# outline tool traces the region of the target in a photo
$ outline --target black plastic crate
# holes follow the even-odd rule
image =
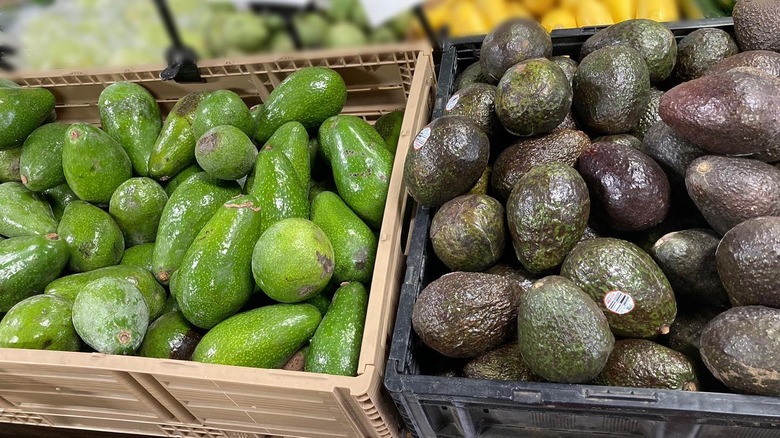
[[[412,433],[420,437],[570,437],[593,436],[616,437],[698,437],[759,438],[780,437],[780,398],[718,393],[543,383],[500,381],[421,375],[426,350],[412,329],[411,313],[418,294],[430,282],[445,272],[433,252],[428,236],[434,209],[419,207],[416,214],[389,359],[386,371],[385,384]],[[453,92],[454,80],[460,71],[478,59],[482,37],[451,40],[443,49],[436,103],[432,117],[440,117],[446,103]],[[568,54],[578,60],[581,44],[599,29],[587,28],[553,32],[554,55]],[[733,32],[733,21],[729,18],[667,24],[679,39],[700,27],[716,27]]]

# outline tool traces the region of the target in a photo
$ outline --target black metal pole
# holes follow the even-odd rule
[[[156,6],[168,34],[174,47],[181,48],[183,45],[174,21],[167,4],[166,0],[153,0]]]

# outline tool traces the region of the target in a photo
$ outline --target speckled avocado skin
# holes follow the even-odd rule
[[[731,36],[722,29],[709,28],[695,30],[684,38],[678,45],[678,57],[674,72],[675,77],[681,81],[692,80],[703,76],[715,66],[725,59],[731,57],[739,52],[739,48]]]
[[[20,165],[20,160],[22,152],[22,147],[16,147],[5,150],[0,150],[0,183],[5,182],[21,182]]]
[[[216,178],[226,180],[237,180],[247,175],[254,165],[257,150],[249,138],[238,128],[227,125],[220,125],[209,130],[196,142],[195,156],[199,166]]]
[[[192,131],[195,139],[202,137],[206,132],[215,127],[223,125],[233,126],[239,129],[248,136],[250,136],[254,127],[254,122],[248,108],[239,95],[232,91],[228,90],[217,90],[207,94],[199,101],[193,117],[192,126]]]
[[[17,303],[33,295],[41,293],[47,284],[59,276],[67,263],[69,254],[67,243],[54,233],[46,235],[26,236],[11,238],[0,241],[0,312],[7,312]]]
[[[312,337],[321,320],[320,312],[314,307],[308,304],[276,304],[244,312],[227,319],[212,329],[203,337],[193,353],[192,360],[196,362],[265,368],[281,368],[290,357],[306,342]]]
[[[144,177],[130,178],[120,185],[112,196],[109,205],[109,212],[115,220],[124,234],[126,246],[129,247],[145,243],[150,243],[155,241],[158,227],[163,210],[169,198],[163,188],[154,180]]]
[[[650,80],[647,66],[638,51],[626,46],[612,46],[594,51],[582,60],[573,80],[573,107],[576,115],[581,123],[595,133],[606,134],[627,133],[636,127],[645,109],[649,98]]]
[[[684,179],[688,168],[695,159],[707,154],[707,152],[677,134],[663,121],[659,121],[648,130],[641,144],[640,150],[658,162],[667,173],[671,183],[678,187],[684,186]]]
[[[520,136],[530,136],[542,134],[553,130],[565,119],[571,108],[573,94],[571,84],[562,69],[550,60],[544,59],[529,59],[513,66],[504,74],[497,86],[495,101],[496,114],[504,127],[512,134]]]
[[[24,143],[19,163],[19,171],[21,180],[28,189],[35,191],[41,191],[66,183],[65,176],[63,172],[62,151],[69,125],[62,123],[52,123],[41,126],[31,133]]]
[[[159,135],[153,147],[149,160],[149,172],[150,176],[160,181],[166,181],[170,179],[195,160],[194,152],[195,144],[198,138],[193,132],[192,125],[197,107],[210,91],[198,91],[187,94],[178,101],[166,118]]]
[[[120,263],[122,265],[138,267],[147,270],[151,273],[154,272],[152,259],[154,251],[155,243],[146,243],[127,248]]]
[[[16,237],[26,235],[46,234],[56,231],[57,224],[50,206],[41,194],[32,192],[18,182],[8,182],[0,184],[0,235],[7,237]]]
[[[482,74],[492,83],[497,83],[508,69],[512,66],[527,59],[540,58],[549,58],[552,53],[552,42],[550,36],[542,26],[534,20],[529,18],[519,18],[506,21],[497,27],[485,37],[481,48],[480,59]]]
[[[533,287],[521,296],[518,313],[518,342],[522,358],[536,374],[551,382],[570,383],[577,383],[589,381],[601,372],[613,348],[615,340],[603,313],[588,295],[570,281],[560,276],[550,276],[536,282]]]
[[[641,338],[651,338],[659,334],[666,334],[677,313],[675,296],[669,283],[661,270],[650,256],[638,247],[626,241],[612,238],[597,238],[580,242],[567,256],[561,268],[561,275],[569,279],[591,296],[606,315],[612,331],[619,336]],[[611,291],[620,291],[630,296],[634,304],[633,309],[622,314],[608,310],[603,299]]]
[[[511,194],[507,203],[507,220],[517,258],[526,269],[533,273],[541,273],[554,268],[561,264],[566,256],[582,237],[590,214],[590,201],[586,184],[580,175],[572,168],[562,163],[549,163],[532,168],[517,184]]]
[[[494,380],[523,381],[543,381],[543,379],[535,374],[525,362],[522,358],[518,343],[511,343],[499,347],[475,358],[466,363],[463,369],[464,377]]]
[[[705,364],[715,377],[735,392],[769,396],[780,396],[780,344],[780,339],[775,335],[780,329],[780,310],[761,306],[745,306],[730,309],[714,318],[702,332],[700,353]],[[741,348],[735,349],[736,344]]]
[[[34,88],[2,87],[0,91],[0,111],[7,116],[0,121],[0,149],[8,149],[21,145],[28,135],[36,129],[52,112],[55,106],[55,99],[51,92],[43,88]]]
[[[75,193],[74,193],[67,184],[62,184],[46,190],[43,193],[46,199],[51,205],[54,216],[57,221],[61,220],[64,211],[68,204],[79,200]]]
[[[308,218],[310,214],[310,204],[307,197],[306,188],[300,182],[290,161],[281,151],[274,149],[265,149],[258,153],[251,183],[247,182],[247,193],[255,197],[262,216],[260,227],[262,232],[280,220],[288,218]]]
[[[189,360],[202,336],[184,317],[179,311],[173,311],[164,314],[152,322],[149,326],[143,341],[138,351],[138,356],[169,359]]]
[[[311,178],[311,163],[309,147],[309,137],[305,128],[301,123],[293,121],[284,124],[276,130],[263,147],[263,149],[275,149],[282,152],[288,159],[292,165],[299,180],[302,185],[307,188]]]
[[[118,264],[122,257],[125,246],[124,238],[121,230],[111,216],[104,211],[88,203],[81,201],[77,201],[70,204],[66,208],[58,228],[57,232],[68,244],[70,251],[69,269],[74,272],[84,272]]]
[[[23,300],[10,309],[0,322],[0,348],[19,348],[64,351],[79,351],[82,343],[75,330],[72,323],[72,302],[59,297],[44,295],[38,295]]]
[[[476,123],[489,135],[500,130],[500,123],[497,117],[495,105],[496,95],[496,87],[492,85],[481,83],[476,83],[467,86],[457,91],[448,101],[444,111],[444,115],[458,115],[470,118]]]
[[[648,340],[640,339],[625,339],[617,341],[606,365],[593,383],[610,386],[652,388],[694,391],[698,389],[698,379],[696,375],[694,362],[682,353]]]
[[[142,176],[149,176],[149,158],[155,142],[158,137],[162,127],[162,121],[160,109],[153,96],[144,88],[136,83],[124,82],[119,82],[108,86],[101,93],[98,100],[98,108],[103,130],[115,139],[126,151],[131,161],[135,174]]]

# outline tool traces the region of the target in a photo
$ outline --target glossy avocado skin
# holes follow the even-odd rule
[[[590,214],[590,200],[586,183],[574,169],[562,163],[550,163],[533,168],[518,182],[511,194],[507,203],[507,220],[516,256],[523,266],[532,273],[541,273],[552,269],[561,264],[566,256],[582,237]]]
[[[564,121],[571,108],[573,94],[571,84],[562,69],[548,59],[529,59],[513,66],[506,72],[498,83],[495,99],[495,111],[502,125],[512,134],[520,136],[532,136],[550,132]]]
[[[493,170],[491,176],[491,186],[501,199],[507,199],[517,182],[530,170],[536,166],[553,162],[558,162],[573,166],[583,151],[591,144],[587,135],[581,131],[562,129],[537,138],[519,140],[504,150],[498,157],[493,165]]]
[[[579,156],[579,169],[590,190],[594,203],[606,212],[611,227],[620,231],[641,231],[658,224],[666,217],[670,206],[670,187],[668,179],[660,166],[648,156],[631,147],[610,143],[595,143]]]
[[[602,142],[606,142],[615,143],[632,147],[636,149],[641,150],[642,141],[630,134],[615,134],[613,135],[609,135],[597,137],[593,139],[592,143]]]
[[[82,343],[75,330],[72,323],[72,303],[64,298],[42,295],[37,295],[23,300],[9,310],[0,323],[0,348],[19,348],[64,351],[79,351]]]
[[[62,184],[43,191],[46,199],[50,204],[55,218],[57,221],[61,220],[64,211],[69,203],[79,200],[75,193],[70,188],[67,184]]]
[[[719,307],[701,307],[696,309],[679,313],[670,329],[668,340],[669,347],[684,354],[690,358],[700,360],[701,336],[702,332],[709,322],[726,309]]]
[[[22,151],[22,147],[17,147],[0,151],[0,183],[5,182],[21,182],[20,162]]]
[[[664,92],[656,88],[651,88],[648,95],[648,100],[643,112],[637,125],[631,132],[632,135],[641,141],[644,137],[649,129],[656,123],[661,120],[659,112],[660,100]]]
[[[569,81],[570,84],[572,84],[574,75],[579,65],[579,63],[573,59],[567,56],[553,56],[550,60],[561,68]]]
[[[29,189],[35,191],[42,191],[66,183],[61,156],[69,125],[62,123],[51,123],[39,127],[28,136],[22,147],[19,165],[19,170],[23,184]]]
[[[196,144],[195,155],[198,165],[215,178],[226,180],[237,180],[246,176],[251,170],[255,161],[257,150],[249,138],[237,127],[226,125],[220,125],[212,128],[199,138]]]
[[[725,59],[736,55],[739,51],[737,44],[729,34],[721,29],[712,28],[695,30],[684,38],[678,45],[678,57],[674,72],[674,76],[682,82],[692,80],[704,76]]]
[[[728,307],[729,303],[729,298],[718,274],[716,262],[716,250],[720,241],[720,236],[713,231],[705,229],[688,229],[667,234],[660,238],[651,248],[650,253],[656,261],[668,279],[680,303],[693,307],[698,307],[704,305]]]
[[[55,99],[51,92],[43,88],[1,87],[0,92],[0,111],[7,116],[0,121],[0,150],[10,149],[19,145],[51,114],[55,106]]]
[[[590,381],[602,370],[614,346],[615,340],[603,313],[589,296],[569,280],[559,276],[549,276],[535,283],[533,287],[521,296],[518,313],[518,342],[522,358],[536,374],[550,381],[564,383],[578,383]]]
[[[759,0],[741,0],[734,5],[732,12],[736,39],[742,50],[768,50],[780,52],[780,42],[777,37],[779,32],[778,25],[780,21],[780,6],[775,1]]]
[[[748,67],[740,67],[720,74],[702,77],[679,85],[665,93],[661,98],[660,109],[661,118],[677,133],[702,148],[716,154],[731,155],[742,155],[762,152],[777,148],[777,139],[780,135],[780,124],[776,123],[780,116],[780,79],[759,70]],[[721,104],[712,106],[713,100]]]
[[[478,61],[465,68],[461,74],[456,79],[454,86],[454,90],[459,90],[475,83],[488,83],[490,82],[487,77],[483,74],[482,70],[481,63]],[[497,81],[493,82],[497,84]]]
[[[761,306],[744,306],[730,309],[715,317],[702,331],[700,353],[705,364],[712,374],[733,391],[740,393],[771,396],[780,396],[780,378],[777,377],[780,372],[780,339],[775,335],[780,329],[780,310]],[[740,345],[739,350],[732,347],[736,344]]]
[[[167,359],[189,360],[202,336],[184,317],[179,311],[172,311],[162,315],[149,325],[143,341],[138,351],[138,355],[146,357],[162,358]]]
[[[567,256],[561,268],[561,275],[569,279],[590,295],[604,312],[612,330],[618,336],[641,338],[648,338],[667,333],[677,311],[675,296],[670,284],[659,267],[649,255],[638,247],[626,241],[612,238],[597,238],[580,242]],[[613,291],[620,291],[631,297],[634,307],[625,313],[609,310],[604,301],[606,295]]]
[[[708,155],[699,158],[692,162],[686,174],[686,186],[689,195],[713,229],[720,234],[724,234],[739,223],[754,217],[780,215],[780,170],[768,164],[749,159]]]
[[[293,121],[284,124],[276,130],[263,147],[264,150],[271,149],[275,149],[282,152],[289,160],[302,186],[307,189],[311,178],[311,163],[309,147],[309,136],[305,128],[301,123]]]
[[[578,120],[591,131],[602,134],[613,134],[626,133],[636,128],[647,105],[650,87],[650,79],[646,63],[637,51],[627,46],[612,46],[594,51],[582,60],[573,80],[573,107]]]
[[[195,160],[194,152],[195,144],[198,138],[193,132],[192,125],[199,104],[211,91],[198,91],[189,93],[181,98],[177,102],[166,118],[159,135],[152,149],[149,160],[149,172],[150,176],[162,182],[169,180]]]
[[[476,123],[489,135],[500,130],[501,126],[496,113],[496,87],[489,84],[479,83],[475,83],[458,90],[448,101],[444,111],[444,115],[457,115],[467,117]]]
[[[168,180],[164,187],[166,194],[170,197],[178,186],[191,176],[197,173],[203,172],[203,169],[198,164],[193,164],[183,169],[172,178]]]
[[[451,358],[472,357],[482,354],[506,342],[514,330],[517,313],[517,284],[502,276],[489,274],[457,272],[447,274],[429,284],[419,295],[415,304],[412,316],[412,322],[415,331],[425,344],[443,355]]]
[[[306,188],[300,182],[292,164],[282,151],[275,149],[265,149],[258,152],[252,180],[250,185],[248,180],[246,192],[254,197],[261,212],[261,232],[266,230],[278,221],[289,218],[308,218],[310,214],[310,206],[306,194]]]
[[[617,341],[607,363],[599,376],[595,380],[596,384],[610,386],[669,389],[694,391],[698,389],[698,381],[693,360],[679,352],[651,341],[642,339],[626,339]]]
[[[210,130],[218,126],[233,126],[240,130],[248,136],[251,136],[254,124],[248,108],[239,95],[234,92],[229,90],[217,90],[208,93],[203,96],[196,108],[191,125],[194,138],[199,139]]]
[[[69,269],[74,272],[84,272],[118,264],[122,257],[125,247],[125,242],[120,228],[108,213],[84,201],[75,201],[67,206],[57,230],[58,234],[67,242],[70,249]]]
[[[675,189],[684,188],[684,179],[688,168],[694,160],[707,154],[707,152],[674,132],[665,122],[659,121],[648,130],[641,144],[640,150],[658,162],[665,171]]]
[[[713,66],[707,71],[707,75],[716,75],[738,67],[752,67],[763,71],[774,76],[780,77],[780,53],[763,50],[754,50],[752,51],[746,51],[738,53],[723,60]]]
[[[41,194],[30,191],[20,182],[7,182],[0,184],[0,235],[7,237],[16,237],[26,235],[35,235],[55,232],[57,227],[57,221],[49,204]]]
[[[761,305],[780,308],[780,299],[777,295],[780,282],[776,274],[780,266],[775,257],[770,256],[780,250],[780,217],[762,217],[747,220],[736,226],[726,233],[717,248],[717,270],[724,285],[733,306]]]
[[[638,51],[646,63],[649,71],[650,80],[654,83],[661,82],[670,76],[676,64],[678,48],[674,36],[670,30],[656,21],[644,19],[637,19],[620,22],[600,31],[586,41],[583,45],[581,51],[582,58],[595,51],[607,47],[625,45]]]
[[[384,140],[388,151],[393,155],[395,155],[402,128],[404,116],[404,111],[394,111],[383,115],[375,122],[374,127]]]
[[[482,44],[480,54],[480,61],[482,73],[490,83],[497,83],[508,69],[512,66],[527,59],[540,58],[549,58],[552,53],[552,41],[545,29],[537,22],[529,18],[520,18],[505,21],[486,36]]]
[[[519,346],[516,342],[498,347],[469,361],[464,366],[463,371],[464,377],[494,380],[523,381],[543,381],[543,379],[534,373],[522,358]]]
[[[160,185],[154,180],[144,177],[137,177],[128,180],[121,184],[113,194],[109,203],[109,212],[117,223],[123,233],[127,247],[154,242],[156,238],[158,227],[163,210],[168,200],[168,196]]]
[[[54,233],[46,235],[26,236],[11,238],[0,241],[0,312],[7,312],[17,303],[33,295],[41,293],[48,284],[60,275],[67,263],[69,254],[67,243]]]

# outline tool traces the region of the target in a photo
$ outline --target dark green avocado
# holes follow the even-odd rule
[[[454,90],[459,90],[475,83],[488,83],[489,81],[482,72],[481,63],[478,61],[466,67],[463,71],[457,78],[454,85]]]
[[[670,181],[675,188],[679,188],[682,183],[684,187],[684,179],[688,168],[695,159],[707,154],[706,151],[680,136],[661,120],[648,130],[641,144],[640,150],[655,160],[664,170],[669,177]]]
[[[496,115],[495,109],[496,87],[492,85],[481,83],[475,83],[460,89],[450,98],[445,107],[444,111],[444,115],[457,115],[466,117],[472,120],[489,135],[500,128],[500,123]]]
[[[690,311],[679,313],[670,329],[668,340],[669,347],[684,354],[693,359],[700,358],[701,338],[701,333],[709,322],[726,309],[718,307],[703,307]]]
[[[693,391],[698,390],[699,385],[693,360],[679,352],[651,341],[642,339],[625,339],[617,341],[606,365],[599,376],[595,379],[594,383],[601,385],[627,387],[670,389]]]
[[[499,347],[475,358],[466,363],[463,369],[464,377],[494,380],[525,381],[542,381],[543,379],[535,374],[528,366],[522,358],[518,343],[511,343]]]
[[[551,58],[552,63],[553,62],[561,68],[571,84],[573,80],[574,75],[579,65],[576,61],[571,58],[567,56],[555,56]]]
[[[609,135],[597,137],[593,139],[593,143],[603,142],[607,142],[614,143],[627,146],[632,147],[636,149],[641,150],[642,141],[636,137],[630,134],[616,134],[614,135]]]
[[[681,82],[692,80],[703,76],[715,66],[725,59],[731,57],[739,52],[739,48],[733,38],[725,30],[714,28],[704,28],[696,30],[684,37],[678,45],[678,57],[674,72],[674,76]]]
[[[508,69],[514,65],[528,59],[539,58],[549,58],[552,53],[552,40],[546,30],[535,20],[528,18],[519,18],[506,21],[497,27],[484,38],[480,53],[480,62],[483,75],[492,83],[497,83]]]

